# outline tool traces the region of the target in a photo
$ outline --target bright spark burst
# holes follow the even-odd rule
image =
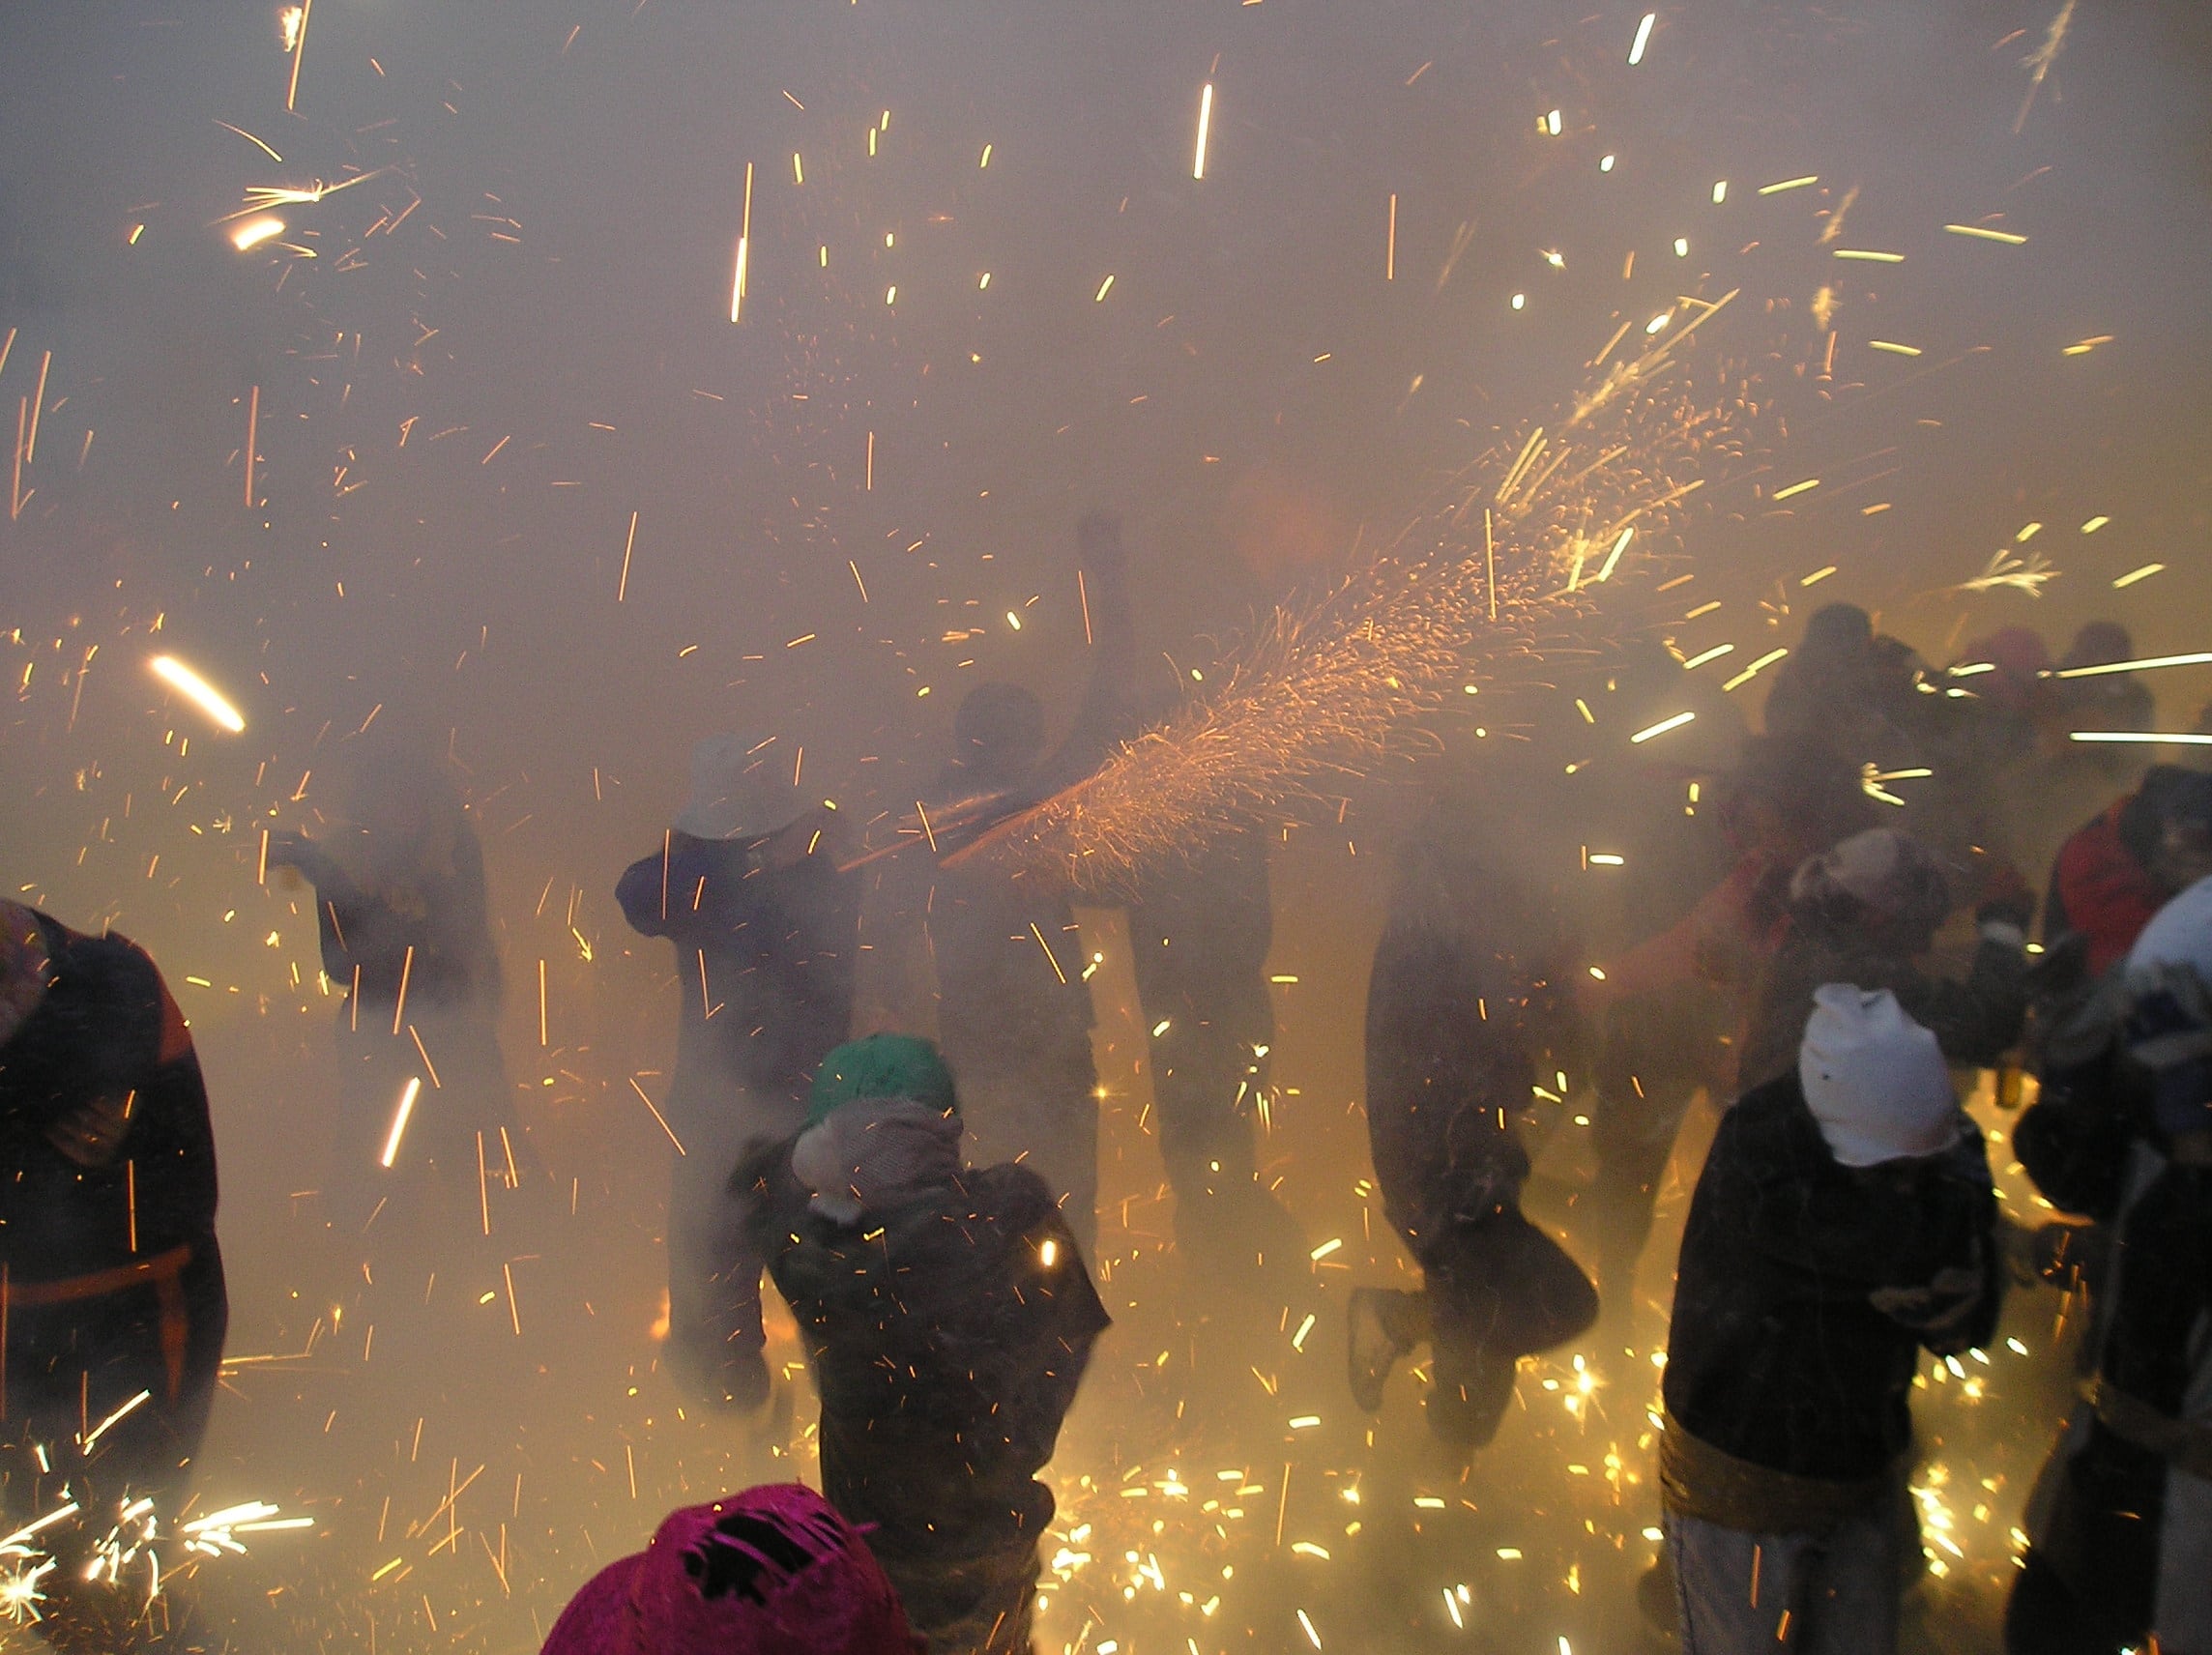
[[[2042,596],[2042,588],[2061,572],[2039,554],[2031,552],[2020,557],[2007,548],[1993,554],[1981,574],[1948,589],[1959,594],[1976,594],[2010,588],[2036,598]]]
[[[246,727],[244,718],[234,706],[192,668],[171,655],[154,656],[149,663],[150,670],[195,705],[219,727],[232,734],[242,733]]]
[[[246,220],[232,231],[230,240],[238,251],[247,251],[284,233],[287,227],[283,220],[273,216],[266,216]]]
[[[65,1503],[0,1539],[0,1617],[18,1628],[43,1621],[48,1600],[43,1583],[61,1567],[64,1553],[73,1559],[73,1571],[88,1584],[123,1588],[129,1577],[143,1573],[144,1604],[160,1596],[164,1580],[195,1555],[212,1558],[247,1553],[240,1536],[313,1528],[313,1517],[284,1517],[279,1506],[261,1500],[247,1501],[193,1519],[168,1531],[154,1498],[140,1495],[120,1501],[105,1532],[97,1539],[58,1547],[58,1533],[94,1534],[83,1506],[65,1495]],[[163,1557],[170,1545],[180,1556]]]
[[[1614,363],[1555,430],[1535,426],[1471,465],[1362,570],[1304,607],[1279,609],[1208,694],[1127,744],[1089,780],[997,827],[949,859],[992,854],[1092,889],[1123,884],[1142,867],[1195,852],[1331,775],[1355,771],[1467,683],[1470,657],[1493,669],[1535,658],[1551,628],[1583,612],[1590,600],[1581,564],[1627,546],[1627,530],[1656,531],[1703,479],[1675,479],[1733,435],[1728,414],[1660,383],[1676,354],[1726,300],[1691,303],[1691,318],[1639,356]]]
[[[380,168],[334,183],[318,179],[306,187],[274,186],[252,186],[246,190],[246,203],[241,213],[260,212],[279,206],[319,204],[330,196],[378,178],[391,169]]]

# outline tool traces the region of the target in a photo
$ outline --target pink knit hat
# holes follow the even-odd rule
[[[542,1655],[776,1655],[803,1649],[814,1655],[918,1655],[923,1641],[911,1631],[895,1593],[859,1534],[810,1488],[771,1484],[667,1516],[645,1552],[617,1560],[586,1583],[565,1609],[543,1647]]]

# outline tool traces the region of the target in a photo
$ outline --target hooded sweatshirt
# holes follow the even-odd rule
[[[1675,1428],[1757,1469],[1834,1483],[1872,1483],[1904,1455],[1911,1439],[1907,1397],[1920,1348],[1948,1354],[1982,1344],[1993,1332],[1999,1299],[1993,1235],[1996,1210],[1981,1135],[1961,1116],[1954,1141],[1941,1152],[1851,1169],[1837,1161],[1793,1070],[1747,1094],[1724,1117],[1694,1196],[1681,1249],[1663,1390]]]
[[[189,1032],[151,958],[127,939],[82,935],[35,914],[43,953],[50,963],[51,984],[0,1048],[0,1257],[16,1284],[110,1271],[188,1244],[213,1262],[218,1193],[217,1162],[205,1089]],[[118,1142],[97,1154],[64,1152],[68,1123],[103,1104],[119,1107],[128,1099],[130,1123]]]
[[[757,1149],[738,1168],[737,1183],[757,1193],[752,1227],[773,1281],[795,1313],[820,1395],[823,1489],[842,1515],[862,1525],[918,1628],[937,1640],[969,1623],[981,1607],[1025,1604],[1037,1571],[1036,1548],[1056,1506],[1037,1474],[1051,1457],[1097,1336],[1109,1323],[1074,1237],[1042,1178],[1022,1166],[960,1167],[957,1118],[906,1099],[845,1102],[794,1143]]]

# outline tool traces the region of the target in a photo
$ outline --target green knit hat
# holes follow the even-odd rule
[[[859,1099],[906,1098],[948,1114],[957,1113],[958,1103],[952,1077],[936,1045],[925,1039],[909,1035],[879,1033],[839,1046],[825,1060],[812,1084],[805,1126],[816,1126],[840,1106]]]

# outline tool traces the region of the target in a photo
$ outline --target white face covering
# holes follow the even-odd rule
[[[0,1045],[5,1045],[39,1005],[51,979],[51,966],[41,932],[32,911],[17,904],[0,901]]]
[[[1890,990],[1869,992],[1845,982],[1819,986],[1799,1055],[1799,1073],[1808,1104],[1836,1161],[1853,1169],[1938,1153],[1951,1147],[1960,1137],[1960,1113],[1946,1065],[1934,1033],[1906,1015]]]

